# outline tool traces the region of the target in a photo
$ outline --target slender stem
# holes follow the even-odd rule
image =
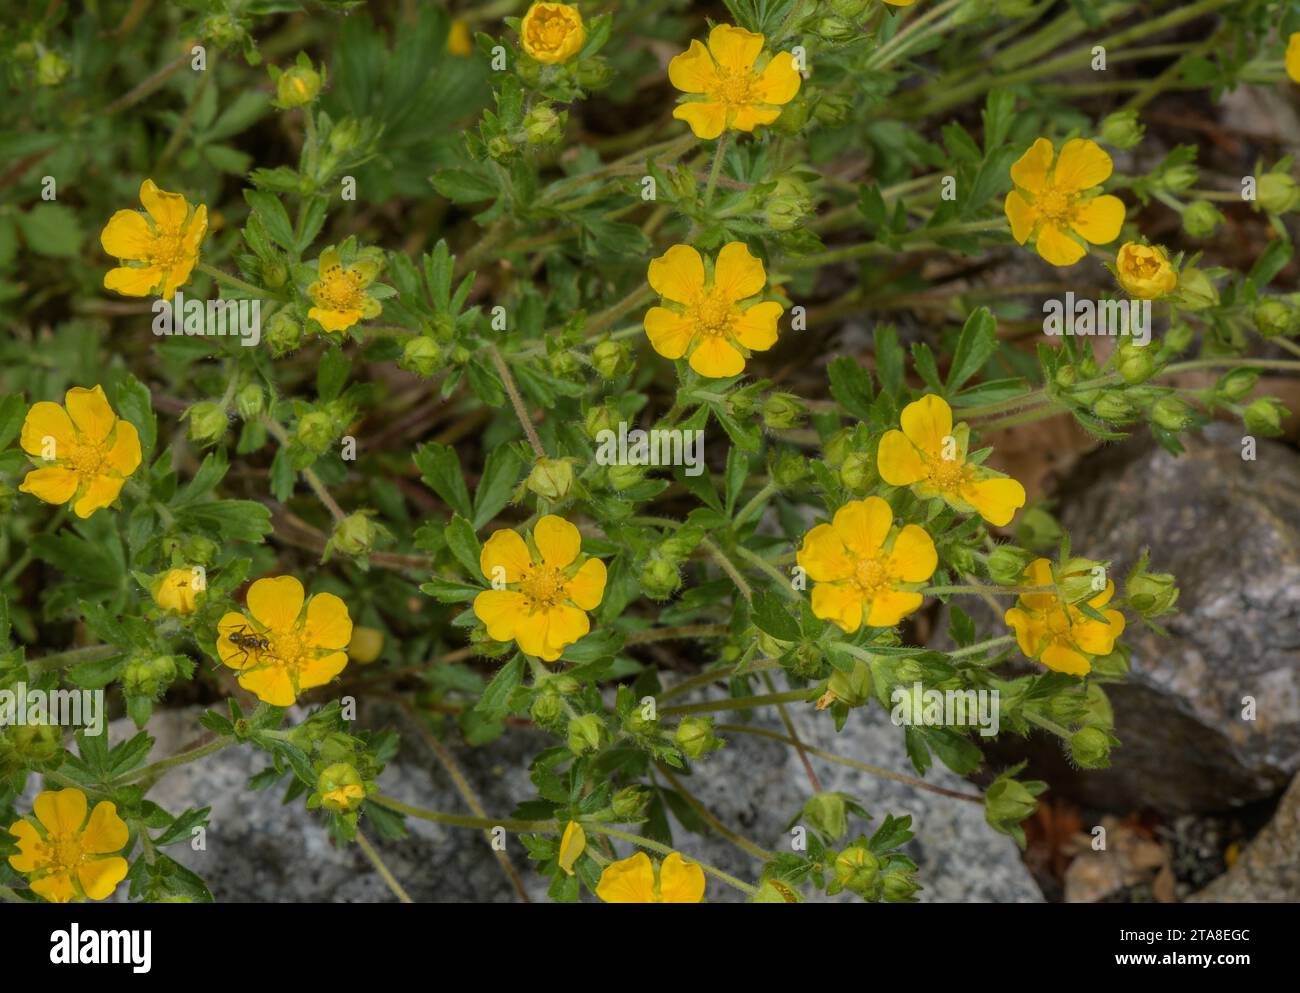
[[[769,481],[739,511],[733,521],[733,526],[738,528],[744,524],[755,511],[771,496],[779,489],[773,482]]]
[[[328,511],[335,522],[339,523],[346,519],[347,515],[330,493],[323,482],[310,466],[300,471],[302,477]],[[278,421],[264,414],[261,419],[261,423],[277,440],[283,447],[287,447],[291,441],[287,431]]]
[[[36,672],[47,672],[57,668],[63,668],[87,662],[99,661],[122,653],[122,649],[108,645],[93,645],[44,656],[30,661]]]
[[[976,654],[1014,642],[1016,638],[1012,635],[1007,635],[974,644],[948,653],[949,659],[961,658]]]
[[[781,668],[778,660],[766,659],[751,663],[745,670],[739,671],[729,668],[709,670],[686,679],[665,690],[659,697],[660,702],[682,695],[693,690],[717,682]]]
[[[504,359],[495,345],[488,345],[488,352],[499,374],[523,430],[538,460],[546,457],[546,452],[533,425],[513,377]]]
[[[777,710],[788,735],[795,743],[796,751],[815,794],[823,792],[823,788],[809,759],[804,745],[800,738],[784,703],[776,703]],[[776,694],[775,684],[768,672],[763,672],[761,678],[771,694]]]
[[[711,204],[725,157],[729,139],[729,132],[724,131],[718,139],[715,147],[713,160],[706,187],[704,198],[704,206],[706,210]]]
[[[384,863],[377,851],[359,829],[356,834],[356,841],[374,867],[397,898],[400,903],[411,904],[412,900],[400,883]]]
[[[236,288],[249,295],[263,299],[278,299],[275,295],[207,263],[200,261],[195,268],[210,276],[218,282]]]
[[[660,708],[660,715],[680,715],[732,710],[744,710],[762,706],[791,702],[805,702],[810,699],[811,689],[798,689],[783,692],[693,703]]]
[[[737,587],[747,602],[752,599],[752,590],[748,583],[730,560],[712,540],[706,537],[701,540],[700,547],[709,553]]]
[[[236,743],[237,739],[232,736],[222,736],[204,745],[177,754],[133,771],[126,773],[112,781],[109,785],[114,788],[142,781],[152,784],[165,773],[173,768],[204,758]]]
[[[776,568],[756,553],[742,545],[737,545],[735,550],[737,555],[769,576],[775,583],[778,589],[787,597],[796,601],[801,599],[799,595],[793,588],[788,578],[780,573]]]

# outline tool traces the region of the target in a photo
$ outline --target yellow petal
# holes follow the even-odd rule
[[[82,846],[85,852],[92,855],[110,854],[120,851],[128,841],[128,829],[126,823],[119,817],[115,804],[109,801],[100,801],[93,810],[82,837]]]
[[[101,387],[97,385],[91,389],[76,387],[69,390],[65,397],[65,405],[70,418],[80,434],[83,441],[97,445],[107,439],[117,420]]]
[[[516,618],[514,626],[514,639],[523,653],[548,661],[555,661],[561,653],[552,646],[548,640],[550,621],[548,611],[538,611]]]
[[[1285,55],[1285,64],[1287,76],[1294,82],[1300,83],[1300,31],[1290,35]]]
[[[535,526],[533,532],[533,539],[545,563],[557,569],[563,569],[576,560],[581,551],[581,534],[573,524],[558,516],[549,514],[542,517]]]
[[[487,581],[494,583],[498,580],[505,583],[517,583],[532,564],[532,559],[526,544],[520,535],[510,529],[499,529],[492,534],[484,544],[480,556],[480,567]]]
[[[1004,211],[1011,225],[1013,237],[1017,243],[1023,245],[1029,237],[1038,218],[1037,211],[1018,190],[1013,190],[1007,194],[1004,203]]]
[[[737,302],[760,293],[766,282],[765,270],[762,262],[752,254],[743,242],[730,242],[723,247],[716,258],[714,270],[714,293],[729,302]]]
[[[861,627],[864,601],[861,589],[855,585],[840,585],[832,583],[816,583],[813,588],[811,598],[811,607],[815,616],[834,623],[847,633],[853,633]]]
[[[1101,184],[1111,175],[1114,166],[1110,157],[1094,140],[1075,138],[1066,142],[1061,149],[1053,177],[1053,185],[1059,191],[1067,194],[1079,192]]]
[[[9,863],[14,870],[24,874],[33,871],[38,864],[37,855],[43,844],[40,834],[28,820],[21,820],[9,826],[9,833],[17,838],[19,852],[8,857]]]
[[[569,821],[562,835],[558,857],[559,867],[568,875],[574,875],[574,864],[584,851],[586,846],[585,831],[578,821]]]
[[[19,491],[30,494],[47,503],[54,504],[63,504],[72,499],[79,485],[79,478],[75,472],[59,467],[50,467],[31,470],[19,486]]]
[[[902,432],[920,451],[936,460],[942,457],[945,440],[953,435],[952,410],[944,399],[934,394],[928,394],[920,399],[907,405],[902,412],[900,422]]]
[[[704,288],[704,264],[699,252],[689,245],[679,244],[671,247],[661,256],[651,261],[648,268],[647,277],[651,286],[661,297],[682,304],[692,303]]]
[[[1086,618],[1074,624],[1070,632],[1071,638],[1077,647],[1091,655],[1109,655],[1114,649],[1114,643],[1123,633],[1125,626],[1124,615],[1117,611],[1108,610],[1103,612],[1108,622],[1104,624],[1098,621]]]
[[[310,658],[301,665],[297,673],[299,691],[303,691],[329,683],[346,668],[349,658],[346,652],[338,651]]]
[[[317,307],[309,308],[308,314],[309,318],[317,321],[326,332],[337,332],[346,330],[359,322],[362,316],[360,309],[341,310],[325,309]]]
[[[736,375],[743,371],[745,362],[743,356],[727,341],[719,335],[705,335],[690,356],[689,364],[692,369],[703,376],[711,378],[724,378]]]
[[[704,93],[717,86],[719,81],[715,65],[706,47],[699,40],[692,40],[688,49],[671,60],[668,67],[668,74],[671,84],[678,90],[693,94]]]
[[[474,613],[486,625],[489,637],[497,641],[507,642],[514,639],[516,622],[527,616],[527,599],[520,592],[505,590],[486,590],[477,594],[473,602]]]
[[[664,859],[660,869],[660,898],[662,903],[699,903],[703,898],[705,890],[705,879],[703,871],[698,864],[685,862],[679,853],[673,852]]]
[[[254,619],[266,628],[278,632],[290,630],[295,627],[304,603],[304,590],[300,581],[292,576],[259,579],[249,588],[246,599],[248,609]]]
[[[163,283],[159,293],[164,298],[171,297],[177,289],[186,284],[189,280],[196,258],[186,258],[180,260],[175,264],[165,269]]]
[[[1053,144],[1045,138],[1040,138],[1010,167],[1010,176],[1015,185],[1035,195],[1042,192],[1048,188],[1047,178],[1055,156]]]
[[[233,669],[239,669],[254,664],[254,655],[228,640],[231,634],[257,634],[256,624],[244,615],[236,612],[228,612],[219,620],[217,628],[218,638],[215,646],[219,657],[224,664]]]
[[[111,506],[118,496],[126,480],[116,476],[100,475],[93,478],[72,507],[74,512],[80,518],[88,518],[99,510]]]
[[[1047,647],[1043,652],[1039,661],[1048,668],[1055,671],[1078,676],[1086,675],[1091,669],[1090,661],[1086,656],[1074,649],[1060,642],[1055,642]]]
[[[771,124],[780,117],[781,109],[774,107],[760,107],[750,104],[745,104],[733,108],[727,125],[734,130],[750,133],[758,126]]]
[[[344,649],[351,642],[353,626],[347,606],[341,598],[331,593],[320,593],[313,596],[308,603],[304,631],[304,641],[311,647],[329,649]]]
[[[1109,602],[1113,597],[1115,590],[1115,583],[1108,579],[1104,589],[1088,600],[1088,605],[1096,609],[1099,609]]]
[[[164,272],[156,266],[146,266],[144,267],[120,267],[109,270],[104,277],[104,287],[126,296],[141,297],[150,295],[164,280]]]
[[[151,255],[157,239],[144,216],[135,210],[119,210],[113,214],[108,223],[101,232],[101,245],[107,254],[119,259],[144,260]]]
[[[20,445],[26,453],[40,459],[46,454],[45,439],[50,437],[54,442],[53,458],[57,460],[67,456],[76,442],[75,428],[66,410],[61,405],[47,401],[34,403],[25,417],[21,432]]]
[[[77,871],[77,876],[83,890],[90,900],[103,900],[109,897],[126,876],[129,868],[127,861],[120,857],[102,859],[92,859],[81,864]]]
[[[686,122],[698,139],[709,140],[719,137],[726,126],[727,114],[727,106],[723,103],[708,101],[690,101],[678,105],[673,112],[673,117]]]
[[[1037,235],[1036,250],[1043,259],[1056,266],[1068,266],[1078,262],[1086,253],[1086,249],[1055,224],[1048,223],[1041,226]]]
[[[896,539],[890,554],[890,563],[892,572],[900,577],[904,582],[913,583],[926,581],[932,576],[937,566],[937,553],[932,539],[925,529],[915,524],[909,524],[903,527]]]
[[[751,351],[765,351],[774,345],[778,336],[778,322],[783,312],[781,305],[773,300],[755,304],[742,311],[732,324],[732,333],[738,342]]]
[[[540,657],[547,661],[555,661],[566,648],[587,635],[590,630],[590,620],[583,610],[563,603],[546,611],[545,651]]]
[[[199,204],[186,229],[182,242],[186,252],[197,257],[199,248],[207,232],[208,224],[208,217],[206,205]]]
[[[1124,203],[1119,198],[1109,195],[1103,195],[1094,198],[1079,206],[1072,217],[1071,226],[1074,232],[1092,244],[1106,244],[1118,237],[1124,221],[1126,209]]]
[[[655,903],[653,866],[648,856],[643,852],[637,852],[632,857],[605,865],[596,889],[597,896],[605,903]]]
[[[732,25],[719,24],[711,30],[708,41],[708,48],[723,73],[746,74],[751,70],[764,45],[764,36]]]
[[[188,214],[188,203],[181,194],[166,192],[157,187],[151,179],[145,179],[140,190],[140,199],[146,210],[162,232],[179,232]]]
[[[61,835],[79,833],[86,821],[87,803],[85,794],[78,788],[68,788],[57,791],[46,791],[39,794],[33,803],[33,812],[39,821],[49,833]]]
[[[140,466],[142,454],[138,433],[134,425],[124,419],[118,419],[116,425],[111,447],[105,456],[105,462],[123,477],[129,476]]]
[[[878,447],[877,458],[877,469],[882,479],[887,483],[894,486],[909,486],[926,477],[927,471],[925,464],[915,445],[900,430],[890,430],[883,435]]]
[[[279,665],[270,664],[263,666],[256,666],[238,675],[237,682],[243,689],[254,694],[259,700],[272,706],[283,707],[292,706],[296,701],[296,696],[292,682],[286,669]]]
[[[1030,563],[1023,575],[1024,585],[1034,587],[1053,586],[1054,578],[1051,563],[1047,558],[1038,558]],[[1059,608],[1059,601],[1055,591],[1048,590],[1043,592],[1022,594],[1020,598],[1021,603],[1033,610],[1043,612]]]
[[[679,359],[686,353],[694,334],[693,324],[685,316],[663,307],[653,307],[645,314],[644,325],[648,338],[656,352],[663,357],[673,360]]]
[[[780,52],[775,55],[764,69],[750,91],[757,102],[775,105],[784,105],[794,98],[802,84],[802,77],[795,67],[793,55],[788,52]]]
[[[992,477],[971,482],[962,487],[961,496],[976,509],[980,516],[991,524],[1001,527],[1009,523],[1017,510],[1024,505],[1026,498],[1024,487],[1012,478]]]
[[[832,526],[836,534],[844,544],[859,560],[872,558],[879,552],[892,526],[893,513],[888,503],[880,497],[872,496],[862,500],[850,501],[840,508],[833,517]]]
[[[1040,652],[1045,627],[1027,611],[1019,607],[1012,607],[1004,613],[1004,622],[1014,630],[1019,648],[1027,658],[1034,659]]]
[[[601,602],[607,579],[606,565],[600,559],[590,558],[582,565],[578,571],[566,584],[565,588],[568,599],[585,611],[594,610]]]
[[[866,619],[867,625],[873,627],[891,627],[899,623],[904,617],[920,608],[924,599],[919,592],[908,592],[889,590],[877,594],[872,598],[870,610]]]
[[[30,885],[32,890],[44,899],[52,903],[69,903],[77,896],[73,883],[71,873],[64,871],[33,880]]]

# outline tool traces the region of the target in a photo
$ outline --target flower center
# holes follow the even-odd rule
[[[165,269],[171,268],[181,264],[187,254],[183,244],[182,232],[178,231],[161,232],[153,239],[147,259],[149,265]]]
[[[927,468],[927,475],[930,483],[937,489],[944,492],[952,492],[960,490],[965,481],[967,473],[965,464],[961,461],[940,459],[929,461]]]
[[[749,71],[737,72],[719,67],[718,72],[718,81],[710,94],[717,101],[731,105],[743,105],[755,103],[752,93],[755,76]]]
[[[1052,187],[1037,196],[1035,205],[1043,216],[1050,221],[1060,224],[1068,221],[1073,209],[1073,197]]]
[[[694,306],[693,322],[698,333],[708,335],[729,336],[732,328],[734,307],[729,301],[715,294],[703,294]]]
[[[892,587],[894,578],[890,574],[888,567],[887,557],[882,553],[872,558],[858,561],[855,570],[854,581],[864,594],[870,596]]]
[[[556,51],[563,45],[570,31],[569,19],[560,13],[548,11],[540,11],[531,25],[529,36],[530,43],[534,48],[551,51]]]
[[[316,302],[326,310],[343,311],[359,310],[364,296],[358,277],[350,270],[346,270],[338,265],[327,270],[321,277],[315,295]]]
[[[273,664],[279,664],[294,671],[303,665],[307,649],[300,629],[295,628],[290,630],[272,631],[267,636],[270,646],[266,651],[259,653],[258,664],[271,659]]]
[[[530,611],[546,610],[561,604],[565,598],[565,578],[561,571],[545,564],[534,564],[526,572],[519,584],[520,591],[530,602]]]
[[[1154,277],[1160,272],[1160,266],[1157,260],[1149,255],[1131,254],[1128,259],[1126,267],[1132,275],[1142,279],[1149,279]]]
[[[50,835],[45,844],[43,868],[51,873],[59,873],[70,872],[83,863],[86,857],[78,834]]]
[[[73,471],[82,476],[94,476],[99,474],[104,460],[104,452],[99,446],[85,443],[79,443],[74,446],[68,457],[67,461]]]

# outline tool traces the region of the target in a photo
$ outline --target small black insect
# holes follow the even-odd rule
[[[241,670],[245,668],[250,655],[255,663],[260,663],[270,648],[270,641],[263,636],[254,632],[250,632],[247,625],[243,625],[227,634],[227,640],[240,649],[239,666]]]

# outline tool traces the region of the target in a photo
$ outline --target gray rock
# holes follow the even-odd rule
[[[1187,453],[1177,457],[1140,442],[1115,446],[1085,461],[1061,490],[1062,520],[1072,537],[1076,554],[1110,560],[1119,584],[1144,545],[1151,547],[1152,569],[1174,573],[1181,589],[1178,614],[1160,620],[1173,637],[1163,639],[1133,619],[1123,638],[1133,648],[1131,680],[1108,689],[1122,743],[1111,770],[1079,774],[1068,787],[1049,774],[1049,782],[1077,800],[1106,809],[1151,808],[1166,813],[1222,810],[1276,794],[1300,767],[1300,457],[1279,443],[1259,439],[1256,461],[1243,461],[1240,429],[1216,423],[1187,440]],[[1256,720],[1243,720],[1244,697],[1256,700]]]
[[[244,783],[269,762],[266,754],[233,747],[167,773],[149,796],[175,814],[192,805],[213,807],[205,852],[181,843],[167,852],[203,877],[219,901],[291,902],[314,901],[383,902],[394,898],[357,848],[334,849],[317,816],[304,808],[302,800],[281,804],[282,787],[252,793]],[[1043,899],[1010,838],[994,833],[984,822],[982,805],[961,801],[812,757],[824,789],[845,791],[863,804],[875,819],[865,824],[850,822],[851,830],[871,833],[887,813],[912,815],[916,836],[906,850],[920,865],[923,901],[1037,902]],[[792,842],[785,828],[812,792],[801,762],[786,744],[750,735],[728,734],[729,745],[698,763],[685,784],[729,827],[766,849],[781,850]],[[387,864],[415,901],[507,902],[519,899],[481,833],[408,819],[409,838],[387,843],[367,832]],[[553,739],[530,729],[512,728],[501,739],[477,750],[454,742],[451,748],[488,812],[507,817],[517,802],[535,795],[525,767],[529,758]],[[879,710],[855,713],[838,736],[828,714],[794,713],[799,733],[806,744],[892,770],[910,772],[899,732]],[[403,802],[449,812],[468,811],[444,771],[411,728],[401,727],[403,752],[379,779],[382,790]],[[674,834],[685,851],[743,879],[754,879],[757,863],[718,836],[696,837],[674,824]],[[155,757],[173,753],[193,743],[198,710],[159,710],[148,728],[157,740]],[[512,838],[506,848],[531,899],[545,900],[546,881],[531,869],[520,844]],[[974,788],[946,770],[934,769],[926,779],[934,784],[973,795]],[[715,880],[708,881],[708,900],[729,903],[742,895]],[[109,729],[114,742],[134,729],[119,721]],[[773,714],[757,726],[785,733]],[[630,847],[619,842],[619,855],[630,854]]]
[[[1300,777],[1297,777],[1282,798],[1270,822],[1250,844],[1232,868],[1189,899],[1190,902],[1235,903],[1247,902],[1300,903]]]

